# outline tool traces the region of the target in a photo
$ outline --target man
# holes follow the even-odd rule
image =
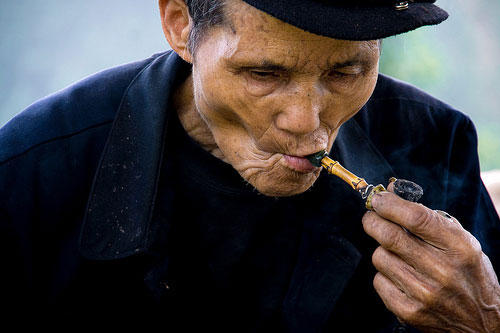
[[[443,21],[448,15],[430,2],[395,2],[263,1],[255,0],[201,1],[159,0],[163,31],[173,51],[156,55],[150,59],[102,72],[33,105],[0,131],[2,199],[1,216],[5,250],[4,266],[9,270],[5,284],[13,306],[35,298],[37,309],[47,320],[64,318],[156,322],[171,330],[196,331],[209,328],[226,331],[359,332],[423,331],[489,332],[500,331],[500,289],[493,267],[498,267],[499,220],[479,177],[475,132],[470,119],[417,89],[378,74],[381,38]],[[424,187],[422,204],[410,203],[389,192],[373,196],[374,212],[366,212],[362,198],[339,179],[323,174],[304,157],[326,149],[346,166],[375,184],[394,176],[411,179]]]

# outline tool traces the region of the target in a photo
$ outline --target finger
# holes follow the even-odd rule
[[[426,264],[431,261],[433,254],[428,252],[436,251],[436,248],[426,243],[420,239],[414,236],[398,225],[384,219],[373,212],[367,212],[362,220],[364,231],[377,241],[383,248],[396,254],[402,258],[408,264],[421,270],[429,269]]]
[[[404,200],[392,193],[387,192],[383,192],[375,195],[372,199],[372,204],[376,213],[382,217],[401,226],[430,244],[442,249],[450,247],[459,240],[463,238],[464,231],[460,224],[453,221],[420,204],[415,203]]]
[[[393,177],[389,179],[389,182],[387,187],[387,191],[394,193],[394,188],[395,184],[394,184],[397,179]]]
[[[443,251],[411,234],[398,225],[384,219],[373,212],[367,212],[363,218],[363,226],[365,231],[381,245],[381,247],[395,254],[408,265],[414,268],[422,277],[426,276],[426,280],[420,281],[447,281],[449,274],[447,274],[448,261],[443,258]]]
[[[411,299],[388,278],[380,272],[376,274],[373,284],[376,291],[381,298],[387,309],[397,316],[402,321],[408,322],[412,321],[419,307],[417,302]]]
[[[412,266],[407,263],[397,255],[381,247],[377,248],[372,257],[372,261],[376,269],[385,276],[410,298],[420,301],[422,303],[426,304],[432,301],[436,294],[436,291],[429,279],[429,278],[419,272]]]

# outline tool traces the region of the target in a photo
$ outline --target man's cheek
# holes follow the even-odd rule
[[[199,98],[199,102],[197,103],[198,109],[202,116],[205,120],[211,127],[215,127],[234,122],[238,123],[242,122],[239,116],[234,110],[230,103],[230,98],[227,96],[213,93],[203,92]]]
[[[267,108],[263,108],[260,106],[256,105],[250,101],[243,99],[238,99],[230,101],[231,102],[220,106],[217,112],[218,118],[226,123],[225,126],[240,126],[246,129],[250,136],[256,138],[260,138],[272,125],[272,118],[271,114]]]

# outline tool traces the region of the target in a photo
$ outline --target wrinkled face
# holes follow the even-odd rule
[[[229,3],[227,10],[230,26],[211,29],[197,50],[193,64],[193,80],[195,104],[198,112],[207,124],[225,161],[229,163],[250,183],[261,193],[271,196],[286,196],[305,192],[319,176],[320,169],[313,166],[303,157],[321,150],[330,150],[341,125],[358,112],[373,92],[378,72],[379,46],[377,41],[356,42],[336,40],[311,34],[275,19],[241,1]]]

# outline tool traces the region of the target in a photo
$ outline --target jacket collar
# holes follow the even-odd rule
[[[165,131],[168,121],[168,106],[175,83],[176,74],[179,70],[183,62],[174,52],[167,52],[157,57],[134,78],[124,94],[97,169],[90,195],[80,237],[80,253],[88,259],[115,259],[125,257],[147,249],[150,241],[149,226],[154,207],[156,189],[161,163]]]
[[[151,243],[150,223],[152,219],[161,164],[165,134],[169,117],[168,106],[181,69],[185,64],[181,58],[173,52],[167,52],[157,57],[136,76],[124,94],[97,169],[90,195],[80,237],[80,252],[86,259],[105,260],[123,258],[147,250]],[[395,173],[373,145],[353,118],[342,126],[331,154],[341,162],[344,166],[373,183],[383,183]]]

